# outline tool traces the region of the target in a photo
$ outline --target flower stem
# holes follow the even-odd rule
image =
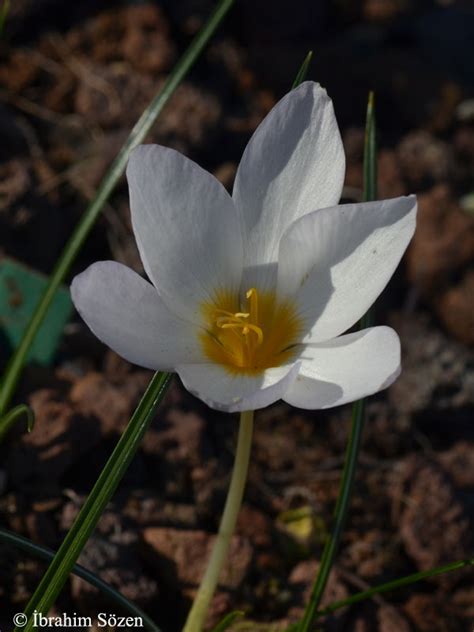
[[[247,475],[251,449],[253,426],[254,411],[242,411],[240,418],[239,431],[235,458],[231,481],[219,529],[207,568],[182,632],[201,632],[209,605],[216,589],[220,573],[228,551],[242,501]]]

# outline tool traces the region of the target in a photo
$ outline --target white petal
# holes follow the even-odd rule
[[[222,366],[215,364],[184,364],[177,367],[177,371],[186,389],[215,409],[230,412],[259,409],[265,407],[282,398],[285,393],[298,374],[299,363],[267,369],[259,376],[238,375],[230,372]]]
[[[233,194],[236,205],[244,220],[245,240],[245,266],[259,266],[277,261],[279,241],[284,231],[293,221],[311,211],[337,204],[340,198],[345,174],[345,156],[332,104],[325,90],[314,82],[305,82],[280,100],[257,129],[246,148],[237,172]],[[261,288],[263,283],[256,281]]]
[[[368,329],[339,337],[324,344],[308,345],[301,357],[302,362],[300,373],[282,399],[294,406],[307,409],[321,409],[336,406],[368,396],[389,386],[400,374],[400,343],[396,332],[390,328],[382,326]]]
[[[278,294],[280,298],[295,296],[301,316],[306,320],[308,335],[304,341],[317,342],[331,339],[350,328],[369,308],[387,284],[398,264],[415,230],[416,218],[416,196],[409,196],[378,202],[343,205],[314,212],[296,221],[286,232],[281,241],[278,269]]]
[[[211,300],[215,292],[223,289],[238,293],[242,269],[242,237],[238,215],[231,199],[223,186],[210,174],[202,169],[195,163],[174,150],[155,145],[142,145],[135,149],[131,155],[127,170],[133,227],[142,259],[148,275],[169,307],[183,318],[197,322],[201,320],[200,303]]]
[[[127,267],[112,261],[94,263],[81,274],[75,277],[71,286],[71,293],[74,304],[84,320],[96,336],[128,361],[150,369],[173,370],[176,365],[182,362],[199,362],[202,358],[201,348],[196,334],[197,329],[194,324],[181,320],[169,311],[153,286]]]

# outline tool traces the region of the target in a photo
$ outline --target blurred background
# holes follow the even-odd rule
[[[376,305],[376,322],[393,325],[402,338],[404,370],[398,381],[385,393],[371,399],[350,519],[326,596],[326,603],[404,574],[472,556],[474,507],[474,116],[474,7],[470,0],[260,0],[240,0],[154,126],[148,140],[176,148],[212,172],[230,189],[243,148],[258,123],[290,86],[308,50],[315,51],[308,77],[321,83],[332,97],[346,150],[347,166],[344,201],[361,200],[364,126],[368,90],[375,90],[379,146],[379,198],[418,193],[419,213],[417,233],[394,279]],[[11,4],[0,39],[0,360],[3,367],[45,281],[68,238],[129,131],[212,9],[210,0],[107,1],[14,0]],[[141,448],[80,561],[150,613],[166,632],[178,630],[203,567],[226,493],[235,439],[235,418],[211,411],[184,391],[175,379]],[[19,386],[17,402],[29,402],[37,416],[36,427],[30,435],[17,426],[0,447],[0,523],[42,545],[57,548],[115,444],[151,375],[130,365],[102,346],[73,312],[65,289],[55,304]],[[252,622],[243,630],[278,630],[301,615],[328,528],[337,492],[350,418],[350,406],[313,414],[278,404],[258,413],[250,478],[229,563],[212,607],[210,624],[232,608],[244,609]],[[471,632],[474,619],[474,575],[468,571],[438,578],[340,612],[322,622],[323,630],[366,632]],[[143,272],[131,230],[125,179],[111,197],[72,270],[77,273],[96,260],[113,258]],[[43,564],[0,543],[0,626],[9,631],[12,614],[21,610],[45,569]],[[58,602],[57,611],[92,616],[117,609],[85,583],[74,577]]]

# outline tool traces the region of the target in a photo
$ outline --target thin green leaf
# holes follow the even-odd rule
[[[29,350],[56,292],[68,273],[71,266],[98,217],[104,205],[124,172],[131,150],[142,142],[166,104],[174,92],[195,62],[205,46],[233,4],[234,0],[220,0],[210,18],[193,41],[166,81],[163,87],[143,113],[131,132],[128,138],[106,174],[94,198],[88,207],[61,255],[52,273],[47,287],[25,331],[22,339],[7,367],[0,390],[0,415],[5,411],[11,399]]]
[[[137,616],[141,618],[143,622],[144,628],[152,632],[161,632],[160,629],[140,608],[128,600],[119,592],[95,575],[80,565],[76,564],[72,568],[71,572],[98,589],[125,612],[132,616]],[[47,548],[38,545],[23,537],[0,528],[0,541],[15,547],[37,558],[50,562],[54,557],[55,553]]]
[[[10,0],[3,0],[2,7],[1,5],[0,12],[0,36],[2,35],[5,27],[6,20],[8,16],[10,8]]]
[[[80,554],[129,465],[153,417],[157,407],[166,392],[171,376],[165,373],[156,373],[152,379],[129,423],[72,526],[24,611],[29,620],[25,627],[15,627],[15,632],[30,632],[33,628],[33,620],[31,616],[35,609],[45,615],[55,602]]]
[[[365,417],[365,398],[353,403],[351,429],[345,456],[345,460],[338,498],[336,503],[333,527],[324,547],[318,573],[309,602],[299,626],[299,632],[310,632],[315,622],[320,615],[318,610],[338,549],[347,517],[363,430]],[[369,201],[377,198],[376,142],[374,102],[374,96],[371,91],[368,101],[364,154],[364,200]],[[372,319],[370,311],[360,320],[360,328],[364,328],[370,325]]]
[[[355,594],[345,599],[333,603],[318,612],[318,616],[326,615],[344,607],[366,600],[376,595],[381,594],[395,590],[435,576],[463,569],[470,566],[474,566],[474,558],[463,560],[451,563],[425,571],[419,572],[394,580]]]
[[[246,614],[242,611],[235,611],[228,614],[213,628],[212,632],[225,632],[237,619],[241,618]]]
[[[309,66],[311,62],[313,54],[313,51],[309,51],[300,68],[296,76],[291,89],[294,89],[300,85],[304,81],[306,77],[308,72]]]
[[[373,201],[377,199],[377,155],[376,134],[375,105],[374,91],[369,91],[366,119],[363,170],[364,183],[363,190],[363,201]],[[367,313],[362,317],[359,324],[361,330],[372,326],[373,322],[372,310],[370,308]]]
[[[20,404],[12,409],[0,419],[0,443],[16,422],[21,418],[26,418],[28,432],[31,432],[34,426],[35,419],[34,414],[31,408],[25,404]]]

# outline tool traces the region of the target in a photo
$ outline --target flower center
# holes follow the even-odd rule
[[[203,306],[207,328],[200,336],[205,355],[213,361],[223,365],[233,372],[256,374],[264,369],[283,364],[295,354],[295,346],[302,333],[302,324],[296,313],[294,306],[287,302],[278,304],[273,292],[262,293],[251,287],[246,293],[242,311],[235,309],[238,305],[237,299],[224,293],[219,294],[214,302]]]

